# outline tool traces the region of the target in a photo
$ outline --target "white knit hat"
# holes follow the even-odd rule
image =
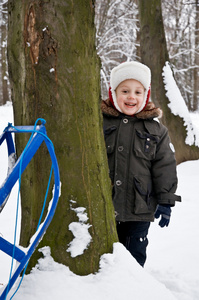
[[[145,106],[148,103],[150,94],[151,74],[150,70],[147,66],[143,64],[138,62],[133,61],[131,62],[125,62],[113,68],[110,75],[110,86],[112,98],[114,106],[118,111],[122,112],[117,103],[115,90],[119,84],[125,80],[130,79],[134,79],[138,81],[144,86],[145,90],[145,95],[144,100],[140,108],[136,113],[140,112]],[[110,94],[109,92],[109,96],[110,98]]]

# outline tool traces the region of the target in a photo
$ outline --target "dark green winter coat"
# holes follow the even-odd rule
[[[155,108],[154,104],[150,101],[145,110],[132,117],[119,113],[112,105],[109,100],[102,101],[103,124],[110,176],[113,187],[113,202],[117,221],[153,221],[157,204],[167,204],[174,206],[176,201],[180,201],[180,197],[174,194],[177,187],[176,164],[175,157],[168,134],[167,128],[153,118],[160,117],[162,112],[160,108]]]

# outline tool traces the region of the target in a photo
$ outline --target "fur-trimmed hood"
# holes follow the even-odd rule
[[[163,113],[161,109],[157,107],[154,106],[156,105],[152,102],[149,102],[143,111],[142,111],[135,115],[138,119],[146,119],[157,118],[161,118]],[[121,113],[115,109],[112,105],[110,100],[108,99],[106,100],[101,102],[101,109],[104,114],[116,117],[118,117]]]

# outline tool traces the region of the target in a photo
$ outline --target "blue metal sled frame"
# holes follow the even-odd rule
[[[21,166],[21,174],[23,172],[39,148],[43,141],[45,142],[51,158],[52,162],[52,166],[54,173],[54,192],[53,197],[50,208],[47,214],[43,223],[39,227],[34,235],[33,241],[31,238],[31,243],[28,248],[23,251],[20,248],[9,242],[0,236],[0,250],[4,252],[8,255],[12,257],[18,262],[17,267],[11,277],[8,283],[4,289],[0,297],[0,300],[4,300],[6,296],[10,290],[20,274],[25,267],[31,256],[42,238],[54,215],[59,197],[60,191],[60,180],[59,169],[53,145],[52,143],[46,135],[45,120],[42,119],[43,121],[41,125],[33,126],[18,126],[12,127],[12,125],[8,125],[5,129],[3,133],[0,137],[0,146],[6,139],[8,151],[8,157],[15,154],[15,148],[12,136],[12,133],[23,132],[33,132],[35,129],[35,132],[32,136],[32,138],[26,147],[26,151],[19,158],[16,162],[10,173],[3,184],[0,189],[0,209],[4,206],[6,202],[13,187],[19,178],[20,170]],[[22,162],[19,161],[22,159]]]

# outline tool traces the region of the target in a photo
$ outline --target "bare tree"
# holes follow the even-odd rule
[[[174,74],[177,81],[182,95],[190,111],[197,110],[198,104],[198,87],[197,85],[199,81],[198,72],[199,65],[197,61],[198,57],[198,32],[197,28],[198,24],[198,14],[197,10],[198,8],[197,1],[175,0],[170,1],[166,0],[162,0],[162,8],[165,31],[170,61],[173,67]]]
[[[109,77],[111,69],[118,64],[124,61],[131,60],[140,60],[137,56],[137,49],[139,48],[137,44],[138,20],[138,9],[136,3],[130,0],[123,1],[117,0],[108,0],[104,1],[96,0],[96,16],[95,20],[96,24],[97,46],[97,51],[100,58],[102,66],[101,71],[102,99],[107,98],[109,85]]]
[[[161,4],[161,0],[151,0],[150,2],[142,0],[139,0],[140,31],[141,45],[141,58],[144,63],[149,66],[152,71],[152,99],[156,104],[161,106],[164,112],[162,121],[168,128],[171,139],[176,151],[176,159],[178,164],[184,161],[199,158],[199,148],[195,146],[190,146],[185,143],[187,131],[182,118],[171,113],[171,112],[168,106],[169,100],[167,98],[162,76],[162,72],[166,62],[169,61],[169,57],[167,49],[166,41],[163,23]]]
[[[196,0],[195,7],[195,52],[194,50],[195,57],[194,61],[195,67],[193,71],[195,73],[193,74],[194,80],[194,90],[193,109],[194,111],[198,110],[199,106],[199,0]]]
[[[8,19],[7,10],[7,0],[0,0],[0,105],[2,105],[6,103],[10,99],[9,92],[8,69],[7,71],[7,17]]]

